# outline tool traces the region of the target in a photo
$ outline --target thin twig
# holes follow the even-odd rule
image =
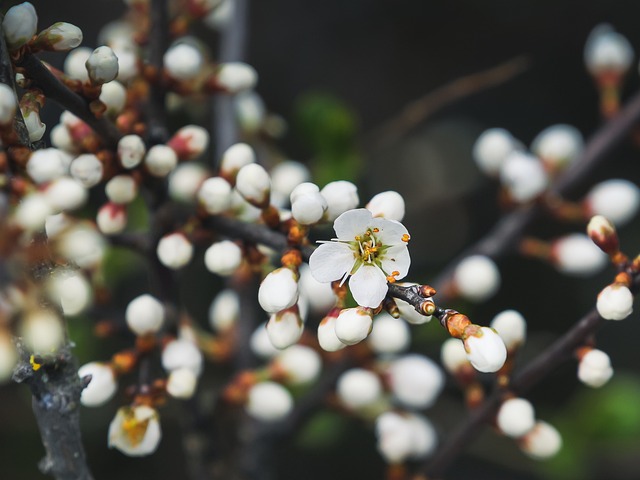
[[[150,7],[150,16],[151,26],[149,42],[149,60],[157,73],[156,81],[152,83],[150,87],[149,100],[147,104],[147,140],[150,145],[165,143],[169,137],[165,104],[166,91],[161,82],[163,67],[163,58],[168,46],[168,21],[167,0],[152,0]]]

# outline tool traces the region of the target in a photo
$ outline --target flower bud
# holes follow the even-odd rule
[[[293,218],[299,223],[303,225],[311,225],[316,223],[321,220],[327,209],[327,203],[323,196],[319,193],[310,194],[298,195],[293,203],[292,201],[291,211]]]
[[[335,305],[336,298],[330,283],[322,283],[317,281],[312,275],[308,264],[305,263],[300,266],[299,271],[300,276],[299,285],[300,296],[304,296],[307,300],[311,309],[317,313],[322,313],[326,312]]]
[[[34,42],[34,46],[43,50],[54,51],[67,51],[79,46],[83,39],[82,31],[76,26],[65,22],[58,22],[40,32]]]
[[[261,306],[267,313],[276,313],[286,309],[292,306],[297,302],[298,296],[298,285],[296,275],[294,271],[288,268],[278,268],[267,275],[262,282],[259,288],[258,299]]]
[[[239,170],[245,166],[256,162],[254,150],[247,143],[238,143],[231,146],[223,153],[220,166],[220,174],[231,183],[235,184],[235,180]]]
[[[46,130],[46,125],[41,121],[40,116],[38,111],[34,110],[26,110],[21,107],[21,112],[23,116],[24,122],[28,132],[30,142],[36,142],[41,140]]]
[[[266,328],[267,322],[264,322],[258,326],[251,336],[250,343],[251,351],[258,357],[264,359],[270,359],[276,355],[281,351],[274,347],[268,335]]]
[[[86,202],[88,198],[88,192],[80,182],[68,177],[64,176],[56,179],[49,183],[44,191],[44,194],[54,211],[58,212],[63,211],[70,211],[75,210],[83,206]]]
[[[372,312],[370,308],[357,307],[353,308],[343,309],[338,316],[335,322],[335,334],[341,342],[347,345],[354,345],[365,339],[371,331],[373,325]]]
[[[271,116],[267,117],[266,108],[264,102],[258,94],[254,91],[248,90],[235,95],[233,99],[235,114],[239,125],[242,131],[246,132],[253,135],[258,134],[261,128],[266,127],[267,119],[272,120]],[[267,132],[271,137],[275,134],[267,130]]]
[[[63,160],[59,150],[52,148],[35,150],[28,159],[26,167],[27,172],[34,182],[38,184],[44,183],[60,177],[65,174],[65,170]]]
[[[506,360],[507,352],[506,347],[503,341],[496,331],[488,327],[479,327],[473,324],[466,327],[462,337],[467,355],[468,359],[476,370],[485,373],[496,372],[503,366]]]
[[[58,124],[51,129],[50,135],[50,139],[52,146],[56,148],[71,154],[78,154],[78,149],[73,140],[67,127],[62,124]],[[0,109],[2,108],[0,105]]]
[[[232,289],[224,289],[218,293],[211,303],[208,312],[208,316],[209,324],[213,330],[220,333],[226,331],[233,326],[239,317],[240,311],[240,300],[238,294]]]
[[[310,173],[307,167],[303,164],[299,162],[289,160],[278,163],[271,171],[272,202],[280,206],[284,206],[289,199],[291,194],[297,186],[310,180]],[[315,192],[319,192],[318,188]]]
[[[441,370],[430,358],[417,354],[409,354],[392,361],[388,369],[388,379],[392,393],[399,402],[411,408],[421,409],[430,407],[436,400],[444,385],[444,376]]]
[[[114,447],[126,455],[136,457],[149,455],[154,452],[157,448],[161,439],[161,432],[159,420],[159,416],[156,410],[146,405],[138,405],[130,407],[126,406],[119,409],[109,426],[108,439],[109,449]]]
[[[525,153],[514,151],[507,157],[500,170],[500,181],[515,202],[524,203],[531,201],[545,191],[548,185],[548,176],[542,163],[537,158]]]
[[[394,318],[387,313],[382,312],[375,317],[372,331],[368,338],[368,342],[374,352],[378,354],[386,354],[402,352],[408,348],[411,339],[409,329],[406,322],[401,319]]]
[[[586,197],[583,204],[588,216],[597,215],[601,215],[605,217],[615,225],[619,227],[628,223],[636,214],[640,205],[640,189],[633,183],[627,180],[621,179],[612,179],[599,183],[593,187]]]
[[[593,29],[588,38],[585,46],[584,55],[584,61],[590,73],[595,76],[610,72],[623,75],[629,68],[633,59],[634,54],[632,46],[624,36],[617,32],[608,24],[600,24]]]
[[[92,296],[92,290],[91,286],[85,277],[80,271],[75,273],[65,274],[53,277],[49,286],[52,299],[60,304],[64,315],[69,316],[76,315],[82,312],[90,305]]]
[[[105,250],[105,241],[102,235],[96,231],[94,227],[84,223],[80,223],[70,227],[60,234],[59,240],[56,245],[60,254],[76,264],[81,268],[91,269],[96,267],[101,263]]]
[[[274,347],[280,350],[284,349],[296,343],[300,338],[303,332],[304,326],[297,309],[289,309],[272,314],[266,326],[267,333],[270,340]]]
[[[45,232],[49,240],[55,239],[57,237],[63,232],[65,231],[72,225],[73,221],[70,216],[63,213],[53,214],[48,216],[45,221]]]
[[[320,373],[322,364],[319,354],[310,347],[299,345],[293,345],[278,354],[274,360],[277,367],[285,373],[287,383],[294,385],[300,385],[307,384],[316,380]]]
[[[119,82],[114,80],[102,85],[99,99],[106,107],[106,114],[112,117],[114,117],[121,113],[126,105],[127,97],[127,93],[125,87]]]
[[[389,220],[402,221],[405,214],[405,203],[403,197],[398,192],[392,191],[385,191],[374,196],[365,207],[372,213],[373,217],[382,217]]]
[[[155,333],[160,330],[164,322],[165,312],[164,306],[155,298],[148,294],[143,294],[132,300],[127,306],[125,314],[127,324],[132,331],[137,335],[145,335]]]
[[[226,180],[221,177],[213,177],[204,181],[200,187],[197,196],[199,201],[204,207],[208,214],[218,214],[230,209],[232,198],[232,187]]]
[[[201,155],[207,148],[209,144],[209,133],[202,127],[195,125],[187,125],[178,130],[167,143],[176,153],[180,160],[191,160]]]
[[[496,420],[498,428],[506,435],[510,437],[517,438],[521,437],[533,429],[535,425],[535,414],[533,406],[528,400],[521,398],[512,398],[505,401],[501,406],[498,412]]]
[[[220,30],[228,26],[235,12],[235,2],[232,0],[222,0],[219,6],[211,10],[208,15],[203,19],[206,26],[214,30]]]
[[[180,399],[189,399],[193,397],[197,386],[197,376],[190,368],[179,368],[171,371],[167,379],[166,390],[172,397]]]
[[[70,78],[84,82],[89,80],[89,76],[86,64],[93,51],[87,47],[78,47],[68,53],[64,61],[63,70],[65,74]]]
[[[258,420],[265,421],[274,421],[279,420],[286,416],[293,408],[293,399],[289,391],[279,384],[274,382],[267,381],[258,383],[251,388],[248,393],[248,400],[246,406],[247,413]]]
[[[43,193],[34,192],[23,197],[15,209],[13,217],[16,224],[26,231],[38,231],[44,228],[47,217],[53,213],[52,206]]]
[[[204,60],[202,55],[198,49],[192,45],[185,43],[180,43],[169,48],[164,55],[163,60],[164,67],[167,73],[176,80],[188,81],[196,77],[201,72]]]
[[[11,7],[6,13],[2,22],[2,26],[3,32],[10,50],[15,50],[27,43],[36,34],[38,18],[34,6],[28,2]]]
[[[138,65],[139,59],[139,55],[136,49],[130,46],[122,47],[124,46],[113,46],[114,52],[118,58],[119,70],[117,80],[122,83],[127,84],[140,73]]]
[[[169,341],[162,351],[162,364],[164,369],[168,372],[178,369],[185,368],[189,369],[198,377],[202,371],[203,365],[203,355],[195,344],[188,340],[182,339]]]
[[[513,351],[524,343],[526,336],[526,320],[520,313],[514,310],[505,310],[494,317],[489,326],[496,331],[503,341],[506,347],[509,352]]]
[[[35,310],[27,313],[23,318],[21,325],[21,334],[29,351],[38,354],[50,354],[55,352],[64,344],[64,329],[60,318],[52,310]]]
[[[188,163],[180,165],[170,174],[168,188],[169,194],[173,200],[185,203],[194,203],[196,199],[199,190],[205,180],[208,176],[208,172],[200,164]]]
[[[557,454],[562,446],[562,439],[558,431],[551,425],[543,421],[537,421],[533,429],[519,440],[520,447],[525,454],[535,459],[541,460],[549,458]]]
[[[94,84],[99,85],[110,82],[116,78],[118,73],[118,59],[112,49],[107,46],[100,46],[94,50],[88,58],[85,63],[89,78]]]
[[[519,149],[518,141],[506,130],[501,128],[492,128],[483,132],[476,141],[473,147],[473,159],[480,170],[487,175],[492,177],[497,176],[508,156],[514,151]]]
[[[596,349],[591,349],[581,358],[578,367],[578,379],[586,385],[597,389],[607,383],[613,374],[609,356],[603,351]]]
[[[602,216],[598,215],[592,217],[587,226],[587,233],[590,239],[605,253],[611,255],[619,251],[619,239],[615,227],[609,220]]]
[[[129,169],[134,168],[142,162],[146,152],[146,147],[141,137],[137,135],[127,135],[122,137],[118,143],[117,150],[121,165],[125,168]]]
[[[473,255],[464,259],[459,263],[454,272],[453,281],[461,296],[476,302],[481,302],[493,296],[500,289],[501,279],[500,272],[492,259],[486,256],[480,255]]]
[[[409,458],[416,459],[423,458],[432,453],[437,445],[437,437],[434,427],[426,417],[414,414],[404,414],[388,411],[379,416],[376,420],[376,435],[378,439],[377,449],[389,464],[399,464]]]
[[[119,204],[127,204],[132,202],[137,197],[138,187],[134,179],[129,175],[124,174],[115,176],[106,184],[105,189],[106,194],[110,201]]]
[[[236,189],[246,201],[259,208],[263,208],[268,206],[271,186],[269,175],[263,167],[255,163],[252,163],[241,168],[238,172],[236,179]]]
[[[356,186],[350,182],[346,181],[334,181],[326,185],[320,192],[327,202],[328,207],[326,213],[326,220],[333,221],[344,212],[351,210],[357,207],[359,203],[359,199]]]
[[[337,337],[335,330],[335,324],[338,312],[332,311],[320,321],[317,332],[318,341],[321,348],[326,351],[331,352],[337,351],[346,347],[346,345]]]
[[[0,83],[0,125],[4,126],[9,125],[14,121],[17,106],[16,97],[11,87],[3,83]]]
[[[176,167],[178,160],[177,156],[174,150],[165,145],[155,145],[150,148],[145,157],[145,164],[149,172],[153,175],[159,177],[165,177]]]
[[[251,66],[242,62],[229,62],[220,64],[216,76],[216,84],[228,93],[234,94],[254,88],[257,82],[258,75],[255,69]]]
[[[632,313],[634,297],[630,290],[626,286],[615,283],[604,288],[598,295],[596,307],[600,316],[608,320],[621,320],[626,318]]]
[[[212,244],[206,251],[204,260],[206,268],[211,272],[223,276],[230,276],[235,272],[242,262],[242,251],[234,242],[227,240]]]
[[[80,367],[78,371],[78,377],[83,378],[90,375],[91,379],[89,383],[83,390],[81,394],[81,404],[88,407],[95,407],[103,405],[113,397],[117,390],[117,384],[113,370],[110,365],[100,362],[90,362]]]
[[[97,226],[102,233],[106,235],[114,235],[122,232],[126,227],[128,219],[126,210],[124,206],[111,202],[107,202],[99,210],[96,219]]]
[[[98,184],[102,180],[103,172],[103,165],[95,154],[82,154],[77,157],[71,162],[70,169],[70,174],[86,188],[90,188]]]
[[[531,145],[531,151],[543,161],[552,171],[556,171],[565,167],[577,159],[582,152],[584,145],[584,141],[580,132],[574,127],[570,125],[561,124],[548,127],[538,134],[534,139]]]
[[[193,246],[183,233],[176,232],[163,236],[158,243],[156,252],[161,263],[165,266],[171,269],[177,269],[181,268],[189,263],[193,254]]]
[[[608,262],[608,258],[591,240],[587,235],[575,233],[565,236],[555,240],[552,245],[551,259],[558,270],[566,274],[576,276],[588,276],[596,273],[604,268]]]
[[[338,379],[336,387],[336,392],[341,402],[347,407],[354,410],[365,408],[377,402],[382,397],[382,385],[378,376],[374,373],[368,370],[360,368],[353,368],[343,373]]]
[[[462,341],[456,338],[449,338],[443,342],[441,349],[441,361],[446,371],[455,376],[463,367],[470,364]]]

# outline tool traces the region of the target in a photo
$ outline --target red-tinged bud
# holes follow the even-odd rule
[[[175,151],[180,161],[190,160],[199,156],[205,151],[209,143],[209,134],[204,128],[194,125],[187,125],[176,132],[172,138],[168,141],[167,145]]]
[[[592,217],[587,227],[587,232],[592,241],[604,252],[610,255],[617,253],[619,250],[619,239],[614,225],[606,218],[600,215]]]

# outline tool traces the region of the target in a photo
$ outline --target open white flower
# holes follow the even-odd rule
[[[126,455],[131,456],[144,456],[153,453],[157,448],[161,438],[161,430],[157,410],[145,405],[121,407],[112,421],[109,428],[108,442],[110,448],[116,448]]]
[[[379,218],[373,218],[371,212],[365,209],[354,209],[343,213],[333,222],[337,238],[330,242],[324,242],[311,256],[309,263],[313,277],[320,282],[343,281],[350,275],[349,286],[354,298],[360,306],[376,308],[384,298],[388,290],[387,281],[393,282],[406,276],[410,265],[410,258],[407,247],[410,237],[406,228],[400,222]]]

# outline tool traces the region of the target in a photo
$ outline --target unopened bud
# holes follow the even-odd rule
[[[251,66],[242,62],[230,62],[221,64],[216,74],[216,84],[226,92],[234,94],[254,88],[257,82],[258,75],[255,69]]]
[[[170,76],[178,80],[188,81],[196,77],[202,69],[203,61],[203,56],[197,48],[189,44],[184,43],[180,43],[168,49],[163,58],[164,68]]]
[[[209,133],[202,127],[195,125],[187,125],[176,132],[172,138],[167,143],[176,153],[180,160],[190,160],[199,156],[207,149],[209,142]]]
[[[35,47],[43,50],[54,51],[66,51],[79,46],[83,39],[82,31],[77,26],[64,22],[58,22],[39,33],[34,42]]]
[[[386,313],[381,313],[375,317],[372,331],[368,338],[368,342],[374,352],[380,354],[398,353],[407,349],[411,340],[409,328],[404,320],[398,318],[394,318]]]
[[[583,205],[588,216],[601,215],[605,217],[618,227],[625,225],[635,216],[640,206],[640,190],[637,185],[627,180],[621,179],[612,179],[599,183],[593,187],[584,200]]]
[[[534,427],[524,436],[519,440],[519,444],[523,452],[535,459],[541,460],[549,458],[557,454],[562,446],[562,439],[558,431],[551,425],[543,421],[537,421]]]
[[[11,124],[14,120],[17,107],[16,97],[11,87],[3,83],[0,83],[0,124],[2,126]]]
[[[578,158],[583,149],[584,143],[582,135],[574,126],[561,124],[551,126],[539,133],[534,139],[531,145],[531,151],[540,158],[547,167],[554,171],[564,168]]]
[[[267,333],[270,340],[274,347],[280,350],[284,349],[296,343],[300,338],[303,332],[304,326],[297,308],[290,308],[279,312],[272,314],[266,326]]]
[[[405,214],[405,203],[403,197],[398,192],[392,191],[388,191],[377,194],[373,197],[365,207],[372,213],[373,217],[381,217],[389,220],[402,221]]]
[[[64,176],[54,180],[48,184],[44,192],[45,196],[49,202],[51,206],[56,212],[76,210],[85,204],[88,198],[88,193],[84,186],[78,181],[69,177]]]
[[[548,175],[541,161],[534,156],[518,151],[514,151],[505,160],[500,170],[500,181],[514,201],[520,203],[525,203],[533,200],[545,191],[548,185]]]
[[[89,78],[94,84],[99,85],[110,82],[116,78],[118,73],[118,59],[112,49],[107,46],[100,46],[94,50],[88,58],[85,63]]]
[[[132,176],[124,174],[115,176],[105,185],[105,192],[110,201],[119,204],[127,204],[132,202],[137,196],[138,188],[136,183]]]
[[[157,332],[162,326],[164,322],[165,312],[164,306],[155,298],[148,294],[144,294],[132,300],[128,305],[125,313],[126,321],[130,329],[137,335],[145,335]]]
[[[592,241],[604,252],[608,254],[612,254],[619,251],[619,242],[616,230],[613,224],[607,219],[600,215],[598,215],[591,218],[587,227],[587,232]]]
[[[124,86],[119,81],[114,80],[102,85],[99,99],[106,107],[106,114],[112,117],[116,116],[125,108],[127,97],[127,92]]]
[[[628,287],[615,283],[604,288],[598,295],[596,307],[601,317],[608,320],[621,320],[626,318],[632,313],[634,297]]]
[[[284,417],[290,412],[293,407],[293,399],[289,391],[279,384],[274,382],[267,381],[258,383],[251,388],[248,393],[248,399],[246,407],[247,413],[258,420],[267,421],[275,421]]]
[[[145,164],[149,172],[153,175],[159,177],[165,177],[175,168],[178,162],[178,157],[173,149],[166,145],[155,145],[150,148],[145,157]]]
[[[292,345],[277,355],[274,361],[278,368],[284,372],[288,383],[294,385],[298,385],[307,384],[315,380],[320,374],[322,363],[320,356],[316,351],[309,347],[301,345]]]
[[[598,388],[606,384],[613,375],[613,371],[609,356],[603,351],[596,349],[592,349],[581,357],[578,367],[578,379],[584,384],[594,388]]]
[[[220,174],[230,183],[235,184],[236,177],[240,169],[256,161],[255,154],[252,148],[247,143],[237,143],[230,147],[223,153],[220,166]]]
[[[92,53],[91,49],[87,47],[78,47],[68,53],[65,59],[63,67],[64,73],[69,77],[83,82],[89,79],[86,63]]]
[[[258,299],[261,306],[267,313],[276,313],[286,309],[294,305],[297,301],[299,296],[297,277],[294,271],[288,268],[278,268],[267,275],[261,283],[258,293]]]
[[[496,331],[488,327],[479,327],[476,325],[470,325],[465,330],[462,337],[467,355],[467,357],[475,369],[484,373],[496,372],[503,366],[506,360],[507,352],[505,344]]]
[[[470,364],[462,341],[456,338],[450,338],[444,341],[441,348],[441,361],[446,371],[454,375],[455,375],[464,367]]]
[[[90,188],[98,184],[102,180],[103,172],[103,165],[95,154],[82,154],[77,157],[71,162],[70,169],[70,174],[86,188]]]
[[[453,280],[457,289],[462,296],[476,302],[481,302],[491,297],[500,289],[501,279],[500,273],[494,261],[490,257],[479,255],[473,255],[462,260],[456,268],[454,273]]]
[[[255,163],[252,163],[241,168],[238,172],[236,179],[236,189],[246,201],[259,208],[268,207],[270,194],[271,184],[269,175],[263,167]]]
[[[28,2],[11,7],[6,13],[2,22],[2,29],[10,50],[15,50],[31,40],[37,30],[37,24],[38,18],[34,6]]]
[[[179,269],[189,263],[193,255],[193,246],[183,233],[176,232],[164,236],[160,240],[157,247],[157,254],[159,259],[162,264],[171,269]]]
[[[535,413],[532,404],[524,398],[512,398],[505,401],[501,406],[498,412],[496,420],[498,428],[506,435],[510,437],[517,438],[521,437],[533,429],[535,425]]]
[[[233,242],[228,240],[224,240],[213,244],[206,250],[204,259],[206,268],[211,272],[223,276],[230,276],[235,272],[242,262],[242,252],[239,246]]]
[[[81,366],[78,370],[78,377],[83,378],[90,375],[91,379],[89,383],[83,390],[81,396],[81,401],[82,405],[90,407],[96,407],[104,404],[111,399],[117,390],[117,384],[113,370],[109,365],[101,362],[91,362]]]
[[[196,345],[190,341],[185,339],[177,339],[169,342],[164,348],[162,352],[162,367],[168,372],[179,369],[186,368],[190,370],[198,377],[201,373],[204,359],[202,354]]]
[[[123,167],[129,169],[133,168],[140,164],[145,156],[146,150],[144,142],[138,135],[127,135],[122,137],[118,143],[118,156]]]
[[[214,177],[206,180],[201,185],[197,195],[199,201],[204,207],[208,214],[218,214],[230,209],[232,198],[232,187],[223,177]]]
[[[182,399],[189,399],[193,397],[197,386],[197,376],[190,368],[179,368],[178,369],[172,370],[169,375],[167,381],[166,390],[172,397]]]
[[[520,313],[514,310],[506,310],[495,316],[490,325],[498,334],[502,339],[508,351],[512,352],[524,343],[526,336],[526,321]]]
[[[382,392],[382,385],[378,376],[374,373],[368,370],[360,368],[356,368],[345,371],[337,380],[336,391],[338,397],[344,405],[351,409],[355,410],[364,408],[373,404],[381,398]]]
[[[38,184],[47,182],[64,175],[65,169],[63,160],[59,150],[52,148],[35,150],[27,160],[26,170],[30,177]]]
[[[551,259],[558,270],[565,274],[577,276],[586,276],[591,275],[599,271],[606,266],[608,262],[608,258],[591,240],[587,235],[575,233],[557,239],[552,243]]]
[[[326,213],[326,220],[333,221],[344,212],[357,208],[359,203],[359,199],[356,186],[352,183],[347,181],[334,181],[326,185],[320,192],[327,202],[328,207]]]
[[[419,354],[409,354],[395,360],[389,365],[388,378],[392,393],[400,403],[411,408],[421,409],[430,407],[436,400],[444,386],[444,376],[437,364],[427,357]]]
[[[507,158],[511,153],[519,148],[518,142],[514,138],[507,130],[500,128],[492,128],[483,132],[476,141],[473,147],[473,159],[480,170],[487,175],[492,177],[497,176],[502,166]]]
[[[633,59],[634,52],[632,46],[624,36],[617,32],[608,24],[601,24],[594,28],[587,39],[584,52],[584,60],[588,70],[592,75],[596,76],[607,73],[612,73],[620,75],[625,73],[629,68]]]
[[[338,316],[335,322],[335,331],[336,335],[341,342],[347,345],[354,345],[365,339],[371,331],[373,325],[372,312],[370,308],[358,307],[354,308],[343,309]]]
[[[335,322],[339,313],[339,309],[333,309],[328,315],[323,318],[319,324],[317,332],[318,340],[320,346],[324,351],[332,352],[340,350],[347,346],[337,337],[335,330]]]

